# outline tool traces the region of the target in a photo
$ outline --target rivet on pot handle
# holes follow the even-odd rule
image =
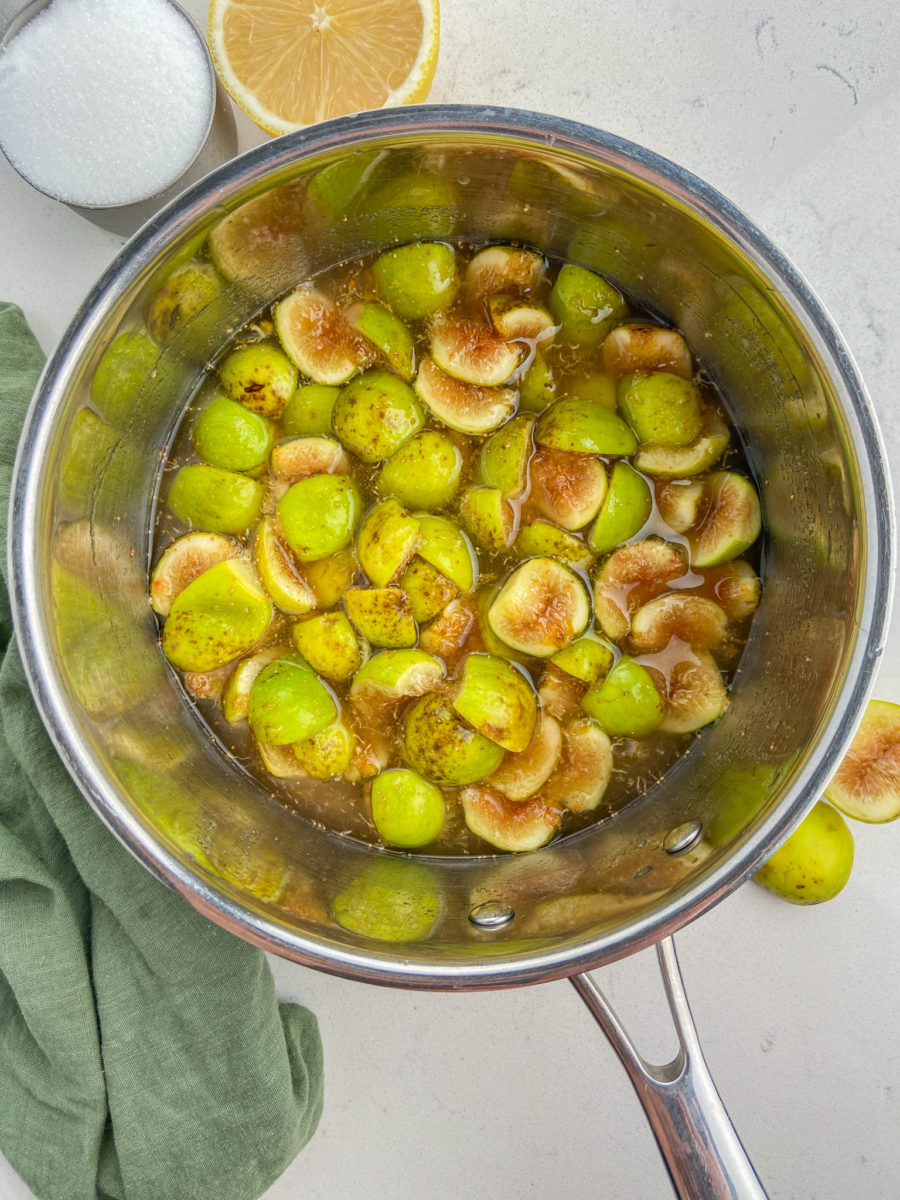
[[[679,1040],[679,1052],[671,1062],[657,1067],[646,1062],[636,1049],[617,1016],[590,974],[577,975],[570,978],[618,1055],[643,1106],[679,1200],[766,1200],[766,1194],[726,1111],[705,1062],[693,1021],[671,936],[657,944],[657,955],[670,1010]]]

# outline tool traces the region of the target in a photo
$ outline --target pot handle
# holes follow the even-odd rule
[[[674,1060],[658,1067],[647,1063],[639,1053],[607,1000],[589,973],[572,976],[571,981],[614,1048],[629,1077],[648,1118],[677,1196],[682,1200],[766,1200],[766,1194],[725,1109],[706,1064],[692,1018],[672,938],[666,937],[656,945],[658,962],[680,1047]]]

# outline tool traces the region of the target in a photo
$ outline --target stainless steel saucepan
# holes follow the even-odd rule
[[[751,1198],[763,1194],[705,1071],[677,970],[671,934],[731,892],[770,854],[818,797],[860,718],[885,633],[892,575],[891,507],[881,444],[862,385],[835,330],[795,270],[727,200],[677,166],[610,135],[548,116],[493,108],[427,106],[340,119],[256,148],[189,189],[131,240],[87,298],[43,374],[22,438],[14,484],[10,547],[16,626],[33,691],[55,744],[87,799],[122,842],[154,873],[199,910],[242,937],[297,962],[362,981],[423,989],[487,988],[571,977],[621,1056],[648,1113],[679,1196]],[[333,263],[415,238],[478,242],[515,239],[607,274],[641,305],[682,329],[726,399],[758,484],[764,509],[763,592],[728,710],[665,775],[616,817],[528,856],[408,857],[335,835],[285,809],[210,736],[162,660],[145,593],[153,507],[162,462],[188,397],[223,340],[222,330],[250,322],[276,295]],[[95,410],[90,384],[102,352],[120,332],[141,328],[146,299],[177,264],[206,253],[211,234],[230,283],[139,380],[121,380],[121,402]],[[638,1056],[587,971],[656,942],[682,1050],[673,1065],[651,1069]],[[347,931],[332,914],[334,896],[374,870],[382,888],[371,888],[373,938]]]

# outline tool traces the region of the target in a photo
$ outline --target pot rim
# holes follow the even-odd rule
[[[428,105],[375,111],[311,126],[247,151],[183,192],[128,241],[89,293],[45,367],[25,419],[12,482],[8,543],[8,573],[15,630],[28,682],[48,733],[71,777],[108,828],[150,872],[214,922],[270,952],[331,974],[394,986],[444,990],[522,985],[566,976],[624,957],[676,931],[732,892],[769,856],[816,800],[838,764],[863,714],[886,636],[893,588],[894,520],[885,452],[861,378],[832,321],[800,273],[748,218],[714,188],[666,158],[615,135],[551,115],[493,106]],[[92,343],[112,305],[148,268],[165,246],[234,194],[278,170],[310,156],[395,136],[419,139],[461,134],[597,157],[662,190],[727,236],[787,298],[805,333],[831,365],[846,397],[845,417],[860,463],[860,484],[871,528],[865,560],[859,626],[843,685],[817,743],[817,753],[807,758],[781,803],[739,847],[683,892],[623,927],[509,961],[502,956],[446,964],[437,956],[415,958],[414,943],[403,960],[379,952],[377,944],[353,950],[291,928],[222,894],[163,849],[82,750],[41,625],[36,556],[30,550],[41,534],[38,526],[40,470],[66,379]]]

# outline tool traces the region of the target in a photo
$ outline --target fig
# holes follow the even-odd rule
[[[349,157],[331,164],[317,171],[309,181],[306,197],[330,219],[338,218],[346,214],[376,168],[379,161],[385,157],[383,152],[373,151],[356,151]]]
[[[635,436],[627,424],[614,413],[600,405],[585,399],[556,400],[540,417],[535,430],[535,442],[557,450],[611,456],[632,455],[638,447]]]
[[[442,683],[445,673],[443,665],[430,654],[420,649],[383,650],[368,660],[357,672],[350,689],[349,698],[354,707],[369,716],[376,717],[388,706],[404,698],[421,696],[438,688]]]
[[[437,616],[458,593],[456,585],[434,567],[418,556],[414,556],[398,584],[410,597],[414,620],[419,624],[423,624]]]
[[[501,641],[524,654],[547,658],[567,645],[585,629],[590,618],[590,603],[586,588],[580,577],[567,567],[552,558],[542,557],[528,560],[514,569],[503,583],[488,609],[487,618],[491,629]]]
[[[127,495],[135,480],[141,477],[144,463],[134,444],[126,440],[109,424],[87,408],[82,408],[75,415],[64,438],[59,473],[59,491],[63,505],[75,516],[82,517],[88,512],[95,516],[112,505],[118,514],[121,495]]]
[[[288,652],[264,667],[251,686],[248,707],[248,719],[252,733],[258,742],[281,746],[298,742],[313,736],[334,723],[339,715],[337,702],[329,688],[320,680],[306,660],[298,653]]]
[[[359,936],[391,942],[410,942],[426,939],[440,920],[441,900],[428,871],[418,863],[392,860],[374,862],[353,879],[332,899],[331,910],[335,921],[344,928]]]
[[[378,485],[381,491],[395,497],[410,508],[431,510],[443,507],[454,497],[458,490],[464,458],[455,443],[444,434],[433,430],[425,430],[412,437],[398,448],[385,463],[378,478]]]
[[[571,812],[580,813],[594,810],[599,804],[607,788],[613,770],[613,752],[609,736],[597,722],[587,717],[580,717],[569,721],[562,730],[562,750],[560,760],[547,785],[547,791]]]
[[[467,490],[461,500],[459,514],[461,522],[478,546],[490,552],[501,552],[510,545],[515,534],[516,516],[514,509],[497,487],[477,486]]]
[[[443,176],[445,162],[442,158],[438,165],[439,175],[429,174],[421,168],[428,163],[417,163],[414,169],[399,175],[395,175],[362,196],[359,209],[367,216],[367,227],[371,228],[371,236],[385,244],[406,242],[425,237],[433,239],[431,245],[424,243],[429,249],[437,245],[442,250],[452,250],[451,246],[443,245],[437,239],[449,238],[455,228],[459,206],[457,190],[449,180]],[[402,264],[409,269],[409,278],[398,277],[396,281],[400,289],[417,286],[416,274],[424,270],[428,277],[431,273],[429,268],[436,264],[432,255],[413,255]],[[394,170],[394,156],[387,155],[389,169]],[[423,243],[415,243],[410,247],[403,246],[399,249],[417,249]],[[442,256],[436,262],[442,273],[444,260]],[[419,281],[418,288],[425,286]]]
[[[634,375],[623,380],[619,390],[619,404],[621,409],[640,442],[666,446],[684,447],[698,439],[702,428],[702,411],[699,391],[691,381],[667,372],[655,372],[648,375]]]
[[[569,382],[566,388],[566,397],[590,402],[615,413],[618,408],[617,381],[614,376],[602,371],[588,371],[574,376]]]
[[[538,693],[543,712],[560,722],[566,722],[581,713],[581,702],[587,690],[587,684],[549,662],[542,671]]]
[[[488,247],[478,252],[470,259],[465,272],[465,288],[468,301],[475,308],[482,306],[492,297],[501,294],[523,296],[536,291],[544,276],[545,262],[541,255],[531,251],[509,246],[498,245]]]
[[[666,372],[689,380],[693,373],[692,355],[683,336],[675,330],[665,327],[641,323],[626,323],[612,330],[603,341],[601,352],[604,369],[612,375],[619,378],[638,372]]]
[[[229,353],[218,366],[219,381],[224,392],[229,398],[265,418],[276,421],[281,419],[297,388],[298,374],[297,368],[279,347],[268,341],[262,341],[238,348]]]
[[[513,548],[519,558],[538,557],[550,557],[557,558],[568,565],[585,570],[593,561],[593,555],[582,540],[574,534],[566,531],[543,519],[538,519],[528,524],[520,526],[514,542]]]
[[[372,819],[377,831],[387,844],[406,849],[418,848],[434,841],[442,831],[445,821],[444,799],[440,790],[416,772],[406,768],[392,768],[378,774],[371,784],[371,803]]]
[[[594,684],[608,673],[615,659],[615,652],[609,644],[590,632],[570,643],[551,657],[550,662],[559,669],[587,684]]]
[[[318,608],[325,609],[330,608],[337,604],[344,592],[356,582],[359,572],[355,555],[351,549],[345,549],[319,560],[304,563],[303,574],[315,594]]]
[[[695,650],[714,650],[722,644],[728,632],[728,618],[719,604],[702,596],[675,592],[660,596],[646,603],[634,613],[631,619],[630,639],[634,648],[646,653],[664,650],[672,637],[677,637]]]
[[[797,904],[816,904],[832,899],[843,889],[851,874],[854,855],[854,844],[852,834],[840,814],[828,804],[820,800],[783,844],[754,875],[755,881],[782,898]]]
[[[167,498],[168,507],[182,521],[197,528],[224,534],[238,534],[244,532],[260,518],[264,497],[264,489],[261,483],[246,476],[206,464],[191,464],[180,469],[173,482]]]
[[[423,319],[452,303],[460,289],[454,248],[446,244],[418,242],[385,251],[375,261],[372,269],[378,291],[381,297],[400,318],[410,320]]]
[[[347,473],[349,462],[341,444],[333,438],[322,436],[300,436],[282,439],[272,448],[270,464],[271,475],[277,481],[290,484],[313,475]]]
[[[568,531],[582,529],[597,514],[604,500],[607,489],[606,468],[601,461],[586,454],[540,447],[532,457],[530,464],[531,501],[540,512]]]
[[[489,788],[501,792],[508,800],[521,801],[536,793],[551,776],[559,760],[562,747],[562,736],[558,722],[551,716],[545,713],[538,713],[531,740],[525,749],[515,753],[508,753],[498,768],[486,781]]]
[[[686,644],[675,641],[668,650],[662,653],[666,668],[663,674],[666,697],[666,708],[660,727],[664,732],[677,733],[694,732],[715,720],[723,713],[728,703],[728,695],[715,662],[709,654],[701,650],[693,651]],[[648,665],[652,664],[653,656],[644,656],[641,661]]]
[[[529,679],[508,662],[492,654],[468,654],[462,663],[462,671],[452,690],[452,705],[455,711],[477,730],[504,749],[515,753],[525,750],[532,738],[537,714],[536,695]]]
[[[346,615],[341,612],[331,612],[316,615],[293,625],[292,636],[295,647],[315,672],[333,681],[342,682],[352,677],[359,667],[361,660],[361,648],[356,635]]]
[[[173,600],[163,629],[162,648],[168,660],[176,667],[186,671],[208,672],[226,664],[253,649],[268,627],[272,617],[272,604],[259,587],[251,567],[245,560],[232,558],[212,565],[183,589]]]
[[[459,786],[479,781],[492,773],[499,766],[504,754],[503,748],[463,723],[445,698],[435,692],[418,698],[407,711],[404,723],[404,754],[411,766],[433,782],[448,786]]]
[[[637,737],[651,732],[660,726],[664,713],[664,700],[647,669],[635,660],[626,656],[619,659],[606,677],[588,689],[582,700],[582,706],[587,715],[594,718],[606,732],[614,736]]]
[[[506,383],[517,369],[524,355],[524,347],[517,343],[506,341],[497,335],[492,327],[477,318],[439,314],[432,322],[430,329],[430,350],[433,361],[443,371],[462,382],[485,387],[492,387]]]
[[[689,478],[678,480],[669,480],[656,488],[656,497],[657,509],[661,518],[670,529],[677,533],[683,534],[694,525],[697,520],[700,506],[704,493],[703,479]]]
[[[243,204],[216,223],[209,234],[209,250],[214,263],[227,279],[244,281],[251,291],[257,287],[267,295],[271,295],[271,276],[286,263],[299,266],[306,258],[306,218],[303,208],[305,181],[293,181],[277,187]]]
[[[266,463],[275,440],[275,427],[267,418],[224,396],[216,396],[197,418],[193,433],[194,447],[198,456],[207,463],[230,471],[243,472],[257,471]]]
[[[356,547],[359,563],[376,588],[385,588],[389,582],[406,569],[414,554],[418,537],[419,521],[410,515],[392,498],[373,505],[365,516],[359,530]]]
[[[447,518],[435,515],[420,515],[418,555],[448,578],[463,592],[471,591],[478,572],[478,562],[470,541],[459,527]]]
[[[291,615],[301,615],[311,611],[317,606],[317,598],[287,548],[278,536],[274,523],[270,518],[264,517],[258,525],[254,538],[254,562],[261,582],[265,590],[279,609]]]
[[[642,444],[634,458],[633,464],[637,470],[655,476],[678,478],[700,474],[716,463],[727,450],[730,440],[728,429],[714,409],[708,408],[702,412],[701,432],[696,439],[684,446],[676,446],[653,443]]]
[[[306,773],[297,758],[291,745],[271,745],[266,743],[256,742],[256,748],[264,768],[269,773],[277,778],[292,779],[306,778]]]
[[[247,719],[249,707],[249,694],[253,683],[263,669],[286,652],[285,646],[271,645],[257,651],[240,660],[230,674],[223,690],[221,699],[222,713],[227,723],[233,725]]]
[[[212,339],[217,329],[221,327],[222,314],[214,303],[223,291],[223,280],[211,263],[189,262],[174,271],[152,297],[148,306],[145,319],[148,332],[155,341],[165,345],[178,339],[181,346],[195,358],[205,359],[214,345]]]
[[[182,673],[182,681],[188,694],[195,700],[219,700],[222,694],[229,671],[229,664],[208,672],[199,672],[187,671]]]
[[[594,597],[595,614],[603,632],[614,642],[621,641],[628,633],[632,614],[643,605],[669,589],[671,583],[688,573],[682,548],[656,538],[650,538],[621,547],[608,558],[596,577]]]
[[[328,435],[332,432],[331,420],[333,407],[340,393],[340,387],[315,384],[309,384],[297,388],[286,405],[280,418],[283,432],[288,436]]]
[[[889,822],[900,816],[900,705],[880,700],[870,700],[861,722],[841,763],[825,790],[825,797],[848,817],[871,823]]]
[[[351,764],[355,746],[355,737],[341,721],[337,721],[311,736],[292,743],[293,752],[306,776],[319,780],[340,779]]]
[[[442,371],[430,357],[426,356],[421,361],[414,384],[415,393],[431,413],[446,426],[459,432],[470,434],[488,433],[503,424],[516,411],[516,390],[509,387],[484,387],[460,381]]]
[[[549,304],[550,310],[560,328],[559,337],[570,343],[582,346],[598,346],[614,326],[621,322],[626,313],[625,301],[619,292],[601,276],[578,265],[567,263],[560,269],[550,295]]]
[[[301,372],[315,383],[332,386],[344,383],[368,362],[368,355],[362,340],[349,326],[335,304],[312,286],[305,284],[274,305],[274,321],[277,334],[285,353]]]
[[[100,415],[115,426],[124,429],[133,418],[136,406],[141,403],[141,391],[155,370],[160,356],[160,348],[142,329],[120,332],[107,347],[98,363],[91,381],[90,396]]]
[[[691,552],[691,562],[694,567],[709,567],[737,557],[752,545],[761,532],[761,516],[758,495],[752,482],[744,476],[731,471],[716,471],[704,479],[704,494],[699,508],[697,523],[687,534]]]
[[[509,296],[498,296],[491,299],[489,309],[494,330],[506,342],[519,340],[531,343],[539,342],[544,345],[548,344],[556,331],[555,321],[551,313],[541,305],[519,301]]]
[[[304,563],[326,558],[350,545],[361,515],[362,502],[355,483],[346,475],[312,475],[293,484],[278,503],[277,514],[285,539],[293,552]]]
[[[366,337],[383,356],[389,366],[405,381],[411,381],[415,373],[415,352],[413,336],[407,326],[389,310],[373,302],[361,302],[350,307],[345,314],[347,322],[359,333]]]
[[[502,793],[483,786],[467,786],[460,791],[460,801],[467,826],[471,832],[498,849],[510,852],[533,851],[546,844],[558,830],[562,817],[562,810],[538,795],[517,802],[507,799]]]
[[[478,627],[479,615],[476,606],[469,598],[457,597],[449,602],[442,611],[421,631],[420,642],[422,649],[441,658],[448,667],[453,667],[462,653],[470,637]]]
[[[617,461],[612,467],[604,500],[588,538],[588,546],[596,555],[614,549],[636,535],[650,518],[653,507],[653,497],[647,481],[625,461]]]
[[[389,648],[402,648],[414,646],[417,640],[417,629],[412,613],[412,603],[408,594],[398,587],[382,587],[378,588],[352,588],[345,593],[344,602],[347,614],[357,632],[375,646]]]
[[[424,414],[410,386],[397,376],[380,370],[370,370],[343,388],[332,410],[332,425],[334,432],[343,444],[365,463],[375,463],[388,458],[403,443],[423,427]]]
[[[546,358],[540,351],[536,349],[532,362],[519,380],[519,410],[525,412],[539,413],[547,409],[556,397],[556,384],[553,372]]]
[[[740,622],[750,617],[758,606],[761,592],[760,581],[752,567],[744,560],[730,560],[719,566],[705,569],[702,573],[707,586],[711,586],[716,599],[731,621]]]
[[[392,749],[386,740],[374,730],[368,728],[356,732],[354,749],[350,765],[345,769],[344,776],[346,781],[356,783],[372,778],[388,766],[392,755]]]
[[[175,540],[165,550],[152,571],[150,583],[150,601],[154,612],[163,617],[167,615],[174,599],[195,579],[209,568],[217,563],[237,557],[241,552],[240,544],[236,540],[213,533],[194,531]]]
[[[487,438],[482,447],[479,463],[481,479],[488,486],[499,489],[505,496],[519,496],[525,491],[528,484],[528,463],[532,448],[531,435],[534,424],[533,417],[517,416]]]

